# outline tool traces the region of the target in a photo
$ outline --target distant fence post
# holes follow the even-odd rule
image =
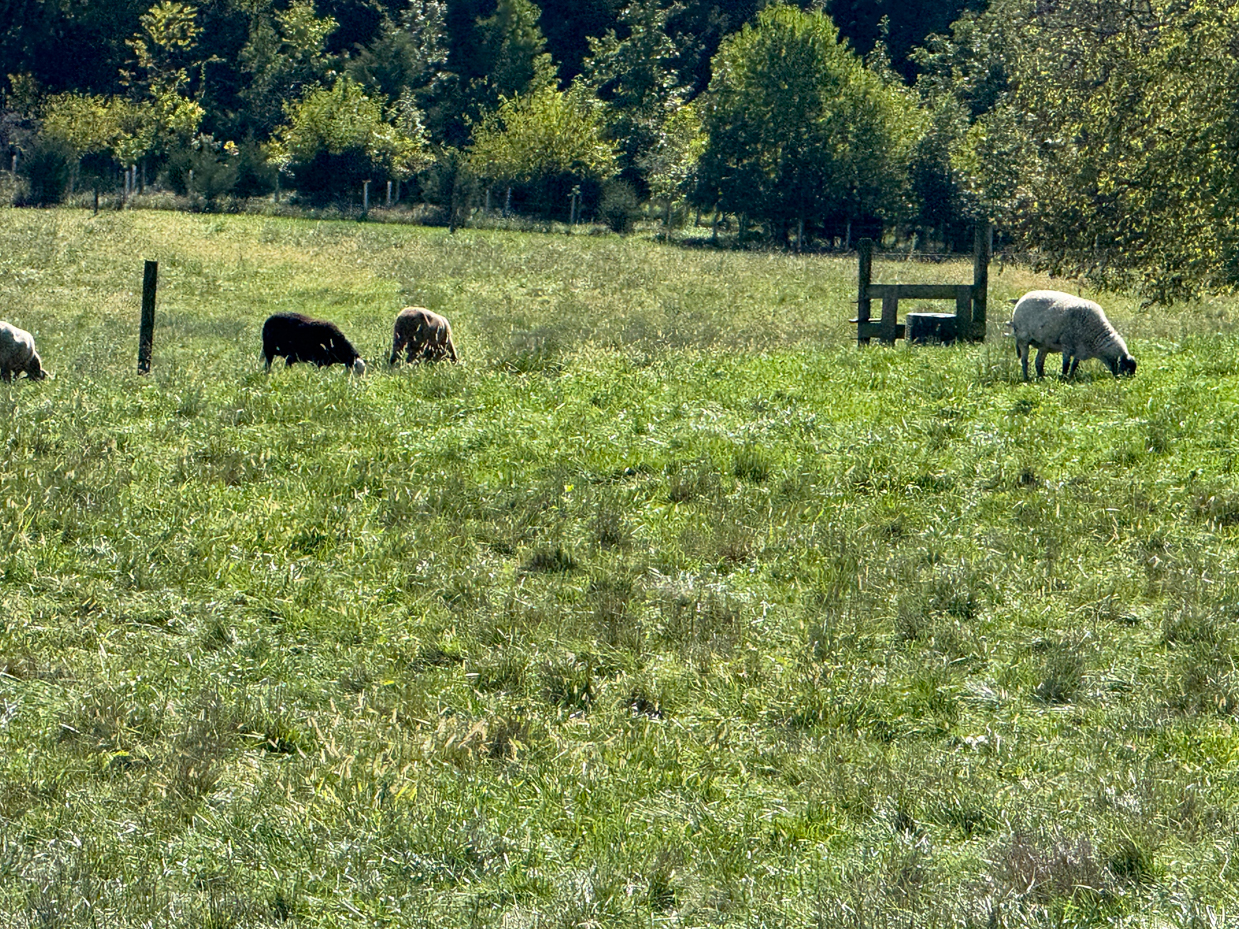
[[[149,374],[151,366],[158,267],[158,262],[147,260],[145,264],[138,358],[138,373]]]
[[[972,323],[968,338],[975,340],[984,340],[986,335],[986,322],[988,283],[988,271],[991,258],[992,242],[991,228],[989,222],[977,222],[974,235],[974,277],[972,291]]]
[[[369,205],[369,188],[371,181],[366,179],[363,183],[363,215],[368,213]]]
[[[858,329],[858,345],[867,345],[870,340],[868,335],[861,335],[865,330],[865,323],[869,322],[871,315],[871,299],[869,295],[869,289],[871,284],[874,243],[872,239],[863,238],[858,241],[858,309],[857,313]]]

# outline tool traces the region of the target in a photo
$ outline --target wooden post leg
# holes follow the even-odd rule
[[[898,296],[894,293],[889,291],[883,294],[881,324],[881,338],[884,343],[893,345],[897,336],[897,316]]]
[[[861,334],[865,329],[871,317],[871,299],[869,294],[872,272],[872,264],[874,243],[871,239],[865,238],[858,241],[858,310],[857,314],[858,336],[858,346],[869,345],[870,337]]]
[[[973,311],[972,288],[966,285],[961,285],[957,288],[956,297],[956,306],[955,310],[957,338],[964,340],[973,340]]]
[[[975,230],[974,247],[974,278],[972,290],[972,324],[970,328],[969,338],[976,341],[984,341],[986,334],[986,323],[988,284],[988,273],[991,256],[991,239],[989,222],[978,222]]]

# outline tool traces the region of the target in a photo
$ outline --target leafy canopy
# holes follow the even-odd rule
[[[377,180],[382,177],[405,178],[429,162],[426,141],[418,125],[406,117],[404,125],[399,125],[385,113],[382,104],[344,75],[332,87],[314,89],[300,102],[287,108],[288,121],[277,129],[272,150],[275,159],[289,167],[301,188],[316,195],[335,196],[356,191],[364,180]]]
[[[1136,287],[1152,300],[1164,302],[1239,286],[1239,187],[1234,182],[1235,153],[1239,150],[1239,1],[1235,0],[1063,0],[1050,10],[1032,0],[996,0],[987,14],[965,23],[932,51],[938,81],[949,72],[956,78],[957,98],[974,115],[988,97],[993,105],[978,114],[951,158],[977,208],[1010,228],[1047,269],[1115,288]]]
[[[474,131],[470,159],[475,171],[484,177],[500,182],[529,182],[552,175],[569,175],[578,179],[603,180],[616,172],[616,156],[612,145],[605,139],[601,106],[579,86],[562,92],[549,85],[543,85],[528,93],[505,99],[497,109],[486,115]]]
[[[916,111],[903,91],[884,82],[839,40],[837,30],[826,15],[779,4],[764,9],[755,22],[725,40],[714,62],[714,73],[702,117],[706,140],[699,166],[697,201],[775,223],[840,221],[853,216],[900,217],[907,209],[907,161],[917,130]]]

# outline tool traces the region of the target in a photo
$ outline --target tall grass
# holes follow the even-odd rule
[[[855,268],[845,259],[681,249],[639,240],[172,214],[0,211],[0,304],[5,318],[34,332],[54,380],[0,385],[0,907],[14,926],[709,925],[867,926],[1222,925],[1235,913],[1236,530],[1236,340],[1228,302],[1157,312],[1102,296],[1141,364],[1137,378],[1116,382],[1094,362],[1073,382],[1021,383],[1013,350],[1001,340],[1002,300],[1047,282],[1014,268],[994,269],[990,341],[978,346],[857,350],[850,335]],[[371,362],[385,358],[395,311],[413,302],[450,317],[463,365],[385,369],[357,379],[298,366],[262,374],[258,331],[269,312],[291,308],[337,320]],[[135,374],[141,258],[161,261],[153,375]],[[967,267],[878,264],[880,279],[967,279]]]

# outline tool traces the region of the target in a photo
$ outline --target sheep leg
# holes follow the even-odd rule
[[[1065,353],[1064,358],[1064,378],[1074,378],[1079,362],[1079,357],[1074,354],[1070,356],[1070,365],[1068,365],[1068,357]]]
[[[1016,346],[1018,355],[1022,366],[1023,379],[1026,383],[1029,380],[1028,367],[1029,343],[1025,342],[1022,343],[1017,340]]]
[[[11,383],[12,379],[12,371],[7,368],[2,369],[4,370],[0,370],[0,379],[7,383]]]
[[[389,361],[389,365],[393,366],[398,362],[400,352],[404,347],[404,343],[397,334],[393,341],[393,346]]]
[[[1044,378],[1044,362],[1049,350],[1045,348],[1039,348],[1035,361],[1035,369],[1038,378]]]
[[[1064,350],[1062,354],[1062,375],[1063,379],[1068,379],[1072,371],[1072,363],[1073,355],[1068,351]]]

